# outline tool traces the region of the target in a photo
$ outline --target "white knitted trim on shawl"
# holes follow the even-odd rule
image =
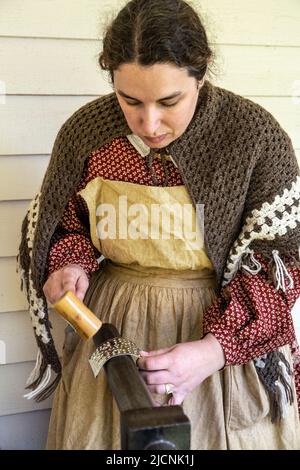
[[[29,311],[33,327],[35,328],[35,333],[45,345],[51,340],[44,324],[40,324],[39,320],[45,317],[44,303],[43,303],[42,299],[38,298],[37,293],[33,285],[30,267],[28,275],[29,279],[29,283],[27,295],[29,306]],[[39,192],[31,202],[27,214],[28,220],[28,224],[26,237],[28,248],[29,257],[32,258],[32,250],[39,210],[40,197],[41,193]],[[42,390],[46,388],[50,381],[51,377],[51,365],[48,365],[42,379],[41,384],[34,390],[23,396],[29,400],[39,394]],[[31,385],[39,376],[42,357],[40,349],[38,348],[36,363],[25,385]],[[19,261],[17,268],[23,282],[23,289],[26,289],[26,281],[24,272]]]
[[[263,203],[260,209],[254,209],[249,217],[247,217],[246,222],[242,229],[229,254],[224,275],[223,285],[228,284],[233,278],[238,270],[241,266],[249,272],[253,274],[257,274],[261,267],[259,263],[254,257],[253,250],[249,249],[249,245],[255,240],[274,240],[276,236],[282,236],[286,234],[289,229],[295,229],[300,220],[300,208],[299,204],[300,194],[300,177],[297,176],[296,181],[292,183],[291,190],[285,189],[282,195],[276,195],[272,203]],[[282,261],[277,250],[272,251],[276,267],[277,289],[281,288],[286,290],[285,278],[288,278],[291,287],[293,287],[293,281]],[[250,255],[251,267],[244,265],[242,259],[246,255]],[[272,221],[271,227],[266,224],[266,217]],[[282,217],[280,220],[276,215],[276,211],[282,213]],[[260,230],[254,231],[254,227],[258,225]],[[290,213],[286,210],[290,208]]]

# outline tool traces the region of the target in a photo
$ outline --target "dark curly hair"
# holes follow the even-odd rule
[[[208,64],[212,57],[212,52],[208,44],[206,32],[198,15],[190,5],[182,0],[130,0],[119,13],[107,29],[103,41],[103,49],[99,56],[99,64],[102,69],[108,71],[113,83],[113,72],[122,64],[135,62],[144,66],[148,66],[158,63],[169,63],[187,69],[189,76],[194,77],[198,80],[202,80],[207,70]]]

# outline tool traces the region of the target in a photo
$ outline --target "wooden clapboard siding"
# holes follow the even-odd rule
[[[8,364],[31,361],[35,361],[37,354],[37,347],[29,314],[26,310],[17,312],[0,313],[0,340],[5,346],[5,356],[4,358],[0,356],[0,364]],[[64,336],[64,330],[67,324],[58,314],[50,310],[49,316],[53,328],[52,332],[55,343],[57,347],[57,351],[61,355]]]
[[[196,0],[192,0],[193,5],[198,5],[200,13],[202,10],[205,14],[203,15],[208,32],[215,41],[222,44],[237,44],[273,46],[273,45],[286,46],[300,46],[299,26],[300,16],[300,6],[298,0]]]
[[[110,14],[112,10],[117,11],[122,3],[126,3],[126,1],[118,0],[55,0],[48,1],[34,0],[13,0],[1,0],[1,3],[5,3],[5,15],[0,15],[0,35],[5,36],[34,37],[43,38],[47,37],[54,38],[68,38],[97,39],[101,36],[102,24],[105,17]]]
[[[47,166],[49,161],[49,155],[23,155],[21,156],[12,155],[8,156],[0,156],[0,173],[1,177],[0,194],[0,201],[6,201],[25,200],[24,204],[27,204],[26,200],[31,200],[39,189]]]
[[[67,118],[80,107],[91,100],[89,97],[83,96],[7,96],[5,105],[0,107],[0,135],[5,136],[5,140],[0,142],[0,154],[5,155],[22,155],[47,154],[51,153],[55,137],[60,127]]]
[[[300,46],[299,28],[300,16],[299,0],[237,0],[192,0],[191,3],[196,6],[203,15],[207,29],[211,34],[214,40],[222,44],[255,44],[289,46]],[[1,0],[1,9],[5,13],[0,15],[0,36],[17,36],[30,37],[98,39],[101,35],[102,23],[106,24],[108,19],[111,15],[111,11],[118,11],[119,7],[124,4],[126,0],[84,0],[53,0],[49,1],[33,0]]]
[[[0,312],[11,312],[25,310],[27,309],[27,301],[24,292],[21,292],[20,287],[20,281],[19,276],[16,272],[16,257],[0,257]]]
[[[0,202],[0,218],[1,222],[0,229],[0,257],[8,257],[17,255],[20,238],[21,224],[28,207],[29,201],[19,200],[21,201],[12,201]]]
[[[28,362],[22,362],[14,364],[0,365],[0,372],[1,381],[0,394],[0,416],[5,415],[44,409],[51,407],[52,397],[37,404],[34,400],[28,400],[22,396],[29,391],[25,391],[26,381],[34,367],[35,362],[30,361]]]
[[[107,76],[100,69],[97,63],[97,55],[101,46],[100,41],[65,40],[61,39],[57,48],[58,41],[47,39],[37,41],[31,38],[1,38],[0,63],[9,63],[9,58],[14,57],[13,64],[8,68],[4,68],[1,74],[1,80],[6,83],[6,94],[11,95],[25,94],[40,95],[78,95],[78,93],[97,96],[111,91],[111,87]],[[294,92],[296,77],[300,77],[299,48],[289,47],[283,48],[277,47],[222,45],[216,49],[216,83],[241,95],[254,96],[291,96]],[[286,67],[279,67],[284,62]],[[68,80],[61,80],[62,75]],[[56,73],[59,66],[60,74]],[[298,91],[300,96],[300,81]]]
[[[40,450],[45,448],[47,436],[47,432],[50,415],[50,409],[46,409],[44,410],[39,410],[29,413],[19,413],[12,415],[8,415],[0,417],[0,450]]]
[[[246,96],[287,96],[291,96],[297,90],[300,97],[300,80],[298,87],[295,79],[300,78],[300,48],[290,48],[255,46],[224,45],[217,48],[216,54],[216,62],[217,67],[216,72],[217,84],[234,92]],[[278,65],[282,63],[286,64],[283,68]]]
[[[105,94],[111,91],[111,87],[108,81],[108,77],[101,70],[97,63],[97,56],[102,45],[101,41],[64,40],[42,39],[38,40],[31,38],[0,38],[0,63],[9,63],[9,58],[14,56],[14,60],[10,67],[1,71],[1,80],[6,83],[6,94],[11,95],[25,94],[38,95],[85,95],[98,95]],[[62,81],[62,77],[67,78]]]

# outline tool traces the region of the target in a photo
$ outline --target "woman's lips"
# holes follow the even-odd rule
[[[153,144],[159,144],[166,138],[167,134],[163,134],[163,135],[156,137],[148,137],[144,136],[144,139]]]

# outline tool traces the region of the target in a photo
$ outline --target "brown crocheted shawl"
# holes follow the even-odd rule
[[[266,110],[246,99],[206,82],[200,91],[197,109],[191,122],[183,135],[171,144],[167,149],[176,163],[194,204],[204,204],[205,240],[206,249],[217,273],[219,284],[229,282],[239,267],[243,256],[253,250],[272,258],[274,250],[278,251],[281,257],[286,257],[291,251],[297,251],[300,243],[299,206],[299,188],[298,167],[290,139],[277,122]],[[70,117],[62,127],[55,141],[51,159],[40,192],[32,203],[22,227],[22,239],[19,255],[19,263],[28,296],[29,305],[40,353],[39,366],[31,381],[34,388],[40,383],[47,367],[51,366],[55,373],[60,374],[60,365],[51,335],[46,303],[42,289],[45,280],[47,259],[51,238],[67,204],[81,178],[85,162],[91,153],[116,137],[131,134],[114,93],[99,98],[82,107]]]

